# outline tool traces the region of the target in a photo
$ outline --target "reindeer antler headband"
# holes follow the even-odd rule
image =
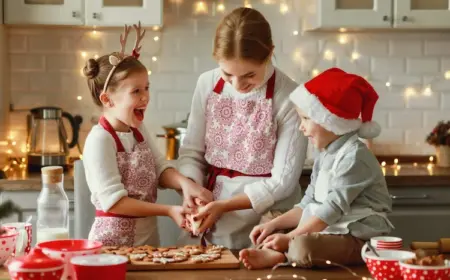
[[[125,49],[128,35],[132,27],[125,25],[124,29],[124,33],[120,35],[120,39],[121,49],[117,56],[115,55],[109,55],[109,62],[113,66],[106,79],[103,90],[105,92],[112,76],[119,64],[127,57],[132,56],[137,59],[139,58],[140,54],[141,46],[139,45],[145,34],[145,30],[141,31],[141,25],[140,20],[138,24],[139,25],[133,24],[133,26],[136,31],[136,37],[135,44],[132,51],[132,55],[125,55]]]

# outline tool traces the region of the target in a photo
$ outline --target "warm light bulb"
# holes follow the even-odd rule
[[[15,142],[14,140],[11,144],[14,146],[17,144],[16,140]]]
[[[81,55],[84,59],[87,55],[87,53],[83,51],[82,53],[81,51]]]
[[[427,165],[427,169],[429,170],[433,168],[433,165],[431,163]]]
[[[252,5],[248,2],[246,1],[247,2],[243,5],[247,8],[252,8]]]
[[[326,50],[324,53],[324,59],[329,60],[333,60],[334,56],[334,53],[330,50]]]
[[[356,52],[353,52],[351,56],[352,58],[352,60],[358,60],[360,58],[360,54]]]
[[[153,39],[155,40],[153,41],[159,41],[160,37],[159,39],[159,36],[155,36]]]
[[[432,95],[432,91],[430,87],[426,87],[423,92],[423,95],[427,96],[431,96]]]
[[[96,53],[94,56],[95,59],[98,59],[99,57],[98,53],[97,55]]]
[[[301,52],[298,50],[294,52],[294,56],[293,57],[294,61],[301,61],[302,57],[301,56]]]
[[[217,10],[221,12],[225,11],[225,5],[222,3],[221,3],[217,6]]]
[[[401,165],[397,165],[397,170],[400,170],[401,169]]]
[[[156,62],[157,61],[157,57],[155,56],[153,56],[152,59],[152,61]]]
[[[339,28],[339,32],[345,32],[348,30],[345,28]]]
[[[348,43],[348,36],[344,34],[341,34],[338,39],[338,40],[340,44],[344,44]]]
[[[385,167],[386,166],[386,162],[384,160],[381,164],[381,166]]]
[[[300,33],[296,30],[294,30],[293,33],[294,36],[296,36]]]
[[[430,156],[429,159],[430,162],[433,162],[434,161],[434,157],[432,156]]]
[[[80,100],[78,101],[82,100],[82,96],[77,96],[77,100]]]
[[[414,162],[413,165],[415,167],[419,166],[418,165],[418,163]]]
[[[152,72],[151,70],[147,70],[149,71],[147,72],[149,76],[153,73]]]
[[[263,0],[263,3],[266,4],[273,4],[274,3],[273,0]]]
[[[413,96],[417,93],[416,92],[414,88],[410,87],[409,87],[405,89],[405,93],[406,97]]]
[[[152,30],[153,28],[153,31],[158,31],[160,27],[158,26],[153,26]]]
[[[94,36],[97,35],[97,31],[95,30],[93,30],[92,33]]]
[[[399,161],[396,157],[394,160],[394,164],[398,164]]]
[[[281,3],[280,6],[280,12],[281,14],[285,14],[289,12],[289,6],[285,3]]]
[[[208,13],[208,8],[207,4],[203,1],[198,1],[195,5],[195,14],[204,14]]]
[[[446,71],[445,74],[445,79],[449,80],[450,78],[450,71]]]
[[[390,82],[386,82],[385,86],[386,84],[386,87],[390,87],[391,85],[391,83]]]
[[[312,76],[314,77],[318,75],[320,74],[318,73],[320,73],[318,69],[313,69],[312,72]]]
[[[12,154],[12,150],[10,149],[8,149],[7,152],[8,154]]]

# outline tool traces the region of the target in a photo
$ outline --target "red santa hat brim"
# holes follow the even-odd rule
[[[350,132],[359,130],[362,124],[361,119],[346,119],[338,116],[329,111],[319,100],[316,95],[310,93],[304,85],[302,84],[295,89],[290,95],[290,100],[304,113],[312,120],[326,129],[332,132],[337,135],[342,135]]]

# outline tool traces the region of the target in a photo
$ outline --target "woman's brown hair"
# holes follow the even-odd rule
[[[273,45],[271,30],[269,23],[261,13],[254,9],[241,7],[234,10],[223,18],[217,27],[214,42],[213,56],[217,60],[223,59],[227,60],[234,59],[241,59],[250,60],[258,63],[262,63],[266,61],[272,53]]]
[[[118,53],[114,53],[99,57],[98,59],[89,59],[83,69],[83,73],[87,78],[87,83],[94,101],[98,106],[102,106],[102,103],[100,99],[100,95],[102,92],[107,78],[113,66],[110,64],[109,59],[110,55],[118,55]],[[107,87],[112,90],[116,88],[119,82],[127,78],[131,74],[143,71],[147,71],[146,67],[138,60],[131,56],[129,56],[119,63],[111,77]]]

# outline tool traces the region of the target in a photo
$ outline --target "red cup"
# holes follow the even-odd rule
[[[83,256],[72,257],[71,262],[74,273],[75,280],[96,280],[100,279],[117,280],[126,280],[126,269],[128,258],[124,256],[107,254],[99,254],[95,255]]]
[[[31,249],[32,239],[32,225],[31,223],[19,222],[12,222],[14,223],[9,223],[3,224],[4,227],[15,228],[19,232],[16,249],[15,254],[17,256],[25,255],[29,253]]]

